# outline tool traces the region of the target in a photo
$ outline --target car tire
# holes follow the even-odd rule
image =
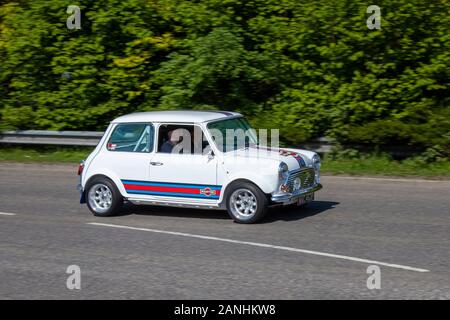
[[[229,215],[236,223],[249,224],[258,222],[264,217],[268,210],[268,200],[265,194],[255,185],[248,182],[238,182],[231,185],[226,197],[226,207]]]
[[[87,206],[92,213],[96,216],[104,217],[116,215],[120,210],[123,204],[123,198],[115,184],[109,179],[105,177],[97,177],[89,181],[85,193]]]

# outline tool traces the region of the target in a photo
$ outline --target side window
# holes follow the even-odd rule
[[[158,152],[165,153],[197,154],[206,154],[210,149],[210,147],[201,128],[193,125],[179,125],[163,124],[159,127]]]
[[[135,123],[128,123],[126,124],[118,124],[115,128],[108,142],[107,147],[108,151],[136,152],[151,152],[153,148],[154,131],[153,126],[149,124]]]

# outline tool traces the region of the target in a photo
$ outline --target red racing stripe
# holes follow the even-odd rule
[[[182,188],[178,187],[158,186],[149,186],[130,184],[124,184],[125,189],[128,190],[143,190],[147,191],[166,192],[174,192],[178,193],[195,194],[201,194],[200,190],[204,189],[202,188]],[[213,194],[216,196],[220,196],[221,191],[219,190],[210,190],[215,193]]]
[[[176,187],[156,186],[146,186],[142,185],[124,184],[126,190],[144,190],[149,191],[170,192],[185,193],[194,194],[200,194],[200,188],[182,188]]]
[[[129,184],[124,184],[125,189],[128,190],[140,190],[166,192],[188,193],[189,194],[201,194],[200,190],[202,189],[200,188],[181,188],[177,187],[157,186],[148,186]],[[220,196],[220,190],[212,190],[210,191],[215,191],[213,195]]]

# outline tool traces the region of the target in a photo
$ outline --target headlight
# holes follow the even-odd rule
[[[315,172],[315,177],[316,183],[320,183],[320,171],[321,163],[319,155],[315,154],[312,159],[313,165]]]
[[[315,154],[312,159],[313,165],[314,168],[316,169],[320,169],[320,166],[321,164],[319,155]]]
[[[284,180],[287,177],[288,173],[288,167],[286,163],[282,162],[279,164],[278,171],[278,172],[280,180]]]
[[[289,192],[289,186],[286,184],[285,183],[289,174],[288,171],[288,167],[286,163],[282,162],[279,165],[278,169],[279,179],[279,190],[282,192]]]

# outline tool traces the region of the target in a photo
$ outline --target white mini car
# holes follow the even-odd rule
[[[322,188],[320,181],[320,157],[314,152],[297,149],[282,149],[265,147],[242,115],[234,112],[218,111],[154,111],[126,115],[113,120],[96,148],[79,167],[81,203],[86,203],[95,216],[110,216],[117,213],[125,200],[135,204],[144,204],[213,209],[226,209],[233,220],[240,223],[254,223],[264,216],[269,206],[274,205],[304,204],[314,199],[314,192]]]

